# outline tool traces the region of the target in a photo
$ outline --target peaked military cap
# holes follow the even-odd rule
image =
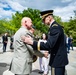
[[[53,15],[53,10],[47,10],[45,11],[41,11],[40,13],[42,17],[42,19],[46,19],[44,18],[47,17],[49,15]]]

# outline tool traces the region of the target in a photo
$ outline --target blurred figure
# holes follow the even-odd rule
[[[2,36],[3,44],[3,52],[6,52],[6,49],[8,41],[8,33],[6,33]]]
[[[33,35],[35,31],[35,26],[31,26],[33,27],[29,30],[32,34]]]
[[[38,51],[34,50],[36,51],[33,51],[33,64],[37,59],[39,56],[40,58],[44,57],[44,54],[49,54],[44,52],[45,53],[43,53],[37,50]],[[34,37],[34,33],[36,28],[35,26],[31,26],[33,27],[29,30],[31,34],[30,36],[32,36],[35,41],[37,39]],[[29,34],[28,33],[28,35],[29,35]]]
[[[70,51],[70,44],[68,35],[66,35],[66,41],[67,49],[67,53],[71,52]]]
[[[40,74],[44,73],[44,75],[47,75],[48,73],[48,58],[43,57],[41,58],[39,57],[40,70],[39,74],[40,72]],[[44,33],[43,32],[42,39],[38,40],[41,42],[42,42],[46,43],[47,35]],[[42,50],[40,51],[43,53],[47,52],[49,56],[49,54],[48,51]]]
[[[70,34],[70,40],[69,38],[70,44],[71,49],[72,47],[72,50],[74,50],[73,47],[73,38]]]
[[[14,47],[13,46],[14,36],[13,34],[10,38],[10,48],[13,52]]]

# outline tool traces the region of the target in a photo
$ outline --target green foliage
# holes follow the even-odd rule
[[[62,22],[61,17],[57,16],[54,16],[54,18],[57,22],[58,23],[61,25],[62,25]]]
[[[34,26],[35,24],[36,29],[39,30],[41,31],[39,32],[47,32],[48,28],[48,27],[42,24],[42,21],[40,17],[40,11],[36,9],[34,9],[28,8],[27,10],[23,10],[23,12],[22,13],[16,12],[15,15],[12,15],[12,21],[11,21],[14,26],[15,26],[16,30],[20,28],[21,24],[21,19],[24,17],[30,17],[32,19],[33,23]]]
[[[37,35],[39,38],[42,34],[43,33],[47,33],[49,28],[45,25],[42,23],[42,20],[40,16],[40,10],[28,8],[27,10],[23,10],[21,13],[17,11],[15,14],[12,14],[12,19],[8,21],[6,19],[0,20],[0,34],[2,34],[6,32],[9,32],[10,35],[14,34],[20,27],[21,25],[21,19],[24,17],[30,17],[32,19],[33,23],[34,26],[35,24],[36,29],[34,35],[35,33],[35,37]],[[70,22],[62,22],[61,17],[57,16],[54,16],[55,19],[58,23],[64,27],[64,30],[65,34],[72,35],[74,39],[74,44],[76,44],[76,17],[74,18],[72,18],[68,21]]]
[[[73,19],[70,19],[69,22],[65,22],[63,23],[64,25],[64,29],[66,34],[70,36],[71,34],[74,40],[75,41],[73,41],[75,45],[76,43],[76,18]]]
[[[3,20],[0,20],[0,34],[7,32],[8,32],[8,20],[7,22],[4,18]]]
[[[10,21],[6,21],[5,19],[0,21],[0,26],[4,28],[4,30],[0,29],[1,31],[1,33],[8,31],[10,34],[13,34],[20,28],[21,24],[21,19],[24,17],[30,17],[32,19],[33,23],[34,26],[35,24],[36,29],[40,31],[40,33],[47,32],[48,31],[48,27],[43,24],[42,23],[42,19],[40,17],[40,11],[36,9],[34,9],[28,8],[27,10],[23,10],[23,12],[21,13],[17,11],[13,16],[12,14],[12,19]]]

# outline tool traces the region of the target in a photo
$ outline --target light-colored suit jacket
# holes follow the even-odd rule
[[[26,35],[31,33],[24,27],[22,27],[15,33],[14,38],[14,55],[11,63],[10,68],[9,70],[15,74],[30,74],[32,70],[32,62],[33,62],[32,58],[34,53],[35,53],[32,47],[31,46],[26,44],[22,41],[21,36],[28,36]],[[42,58],[43,55],[40,54]]]
[[[28,34],[32,36],[32,35],[26,28],[22,26],[15,34],[14,37],[14,55],[11,63],[10,68],[9,70],[15,74],[30,74],[32,70],[33,54],[34,55],[35,54],[36,55],[37,53],[37,56],[43,57],[44,55],[38,51],[36,50],[35,52],[31,46],[26,44],[22,41],[21,36],[27,36]]]
[[[15,74],[29,74],[31,72],[32,68],[32,60],[33,62],[32,57],[33,55],[32,54],[29,50],[24,42],[22,41],[21,36],[25,36],[28,35],[26,34],[30,32],[24,27],[22,27],[15,33],[14,38],[14,44],[13,42],[14,48],[14,55],[11,63],[10,70]],[[31,47],[30,46],[30,48],[31,48]]]

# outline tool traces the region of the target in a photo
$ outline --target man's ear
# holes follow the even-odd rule
[[[47,17],[51,18],[51,16],[49,16]]]
[[[26,20],[25,23],[27,22]]]

